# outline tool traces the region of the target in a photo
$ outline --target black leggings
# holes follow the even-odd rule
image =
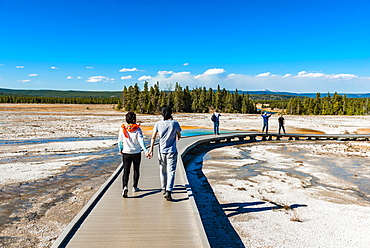
[[[133,162],[134,174],[134,180],[133,187],[137,188],[140,175],[140,167],[141,157],[141,153],[131,154],[125,154],[125,153],[122,155],[123,167],[124,168],[122,180],[123,184],[123,188],[126,187],[127,187],[129,179],[131,165]]]

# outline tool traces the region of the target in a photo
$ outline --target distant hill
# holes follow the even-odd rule
[[[0,88],[0,96],[26,96],[49,97],[80,97],[89,98],[90,96],[94,98],[99,98],[120,97],[122,92],[120,91],[71,91],[49,90],[19,90]]]
[[[123,91],[76,91],[46,90],[21,90],[0,88],[0,96],[26,96],[49,97],[77,97],[90,98],[88,97],[99,98],[120,97],[122,92]],[[240,93],[249,93],[250,97],[254,100],[281,100],[293,98],[298,97],[302,98],[306,97],[315,98],[317,93],[303,93],[281,92],[265,90],[261,91],[237,91]],[[345,95],[349,98],[370,98],[370,93],[337,93],[340,95]],[[329,93],[325,92],[321,94],[321,98],[325,96]],[[335,92],[331,92],[331,96],[332,94]]]
[[[254,100],[269,100],[267,101],[274,100],[289,100],[289,99],[298,97],[300,98],[304,98],[305,96],[290,95],[278,94],[261,94],[257,93],[257,94],[253,92],[248,92],[251,99]]]
[[[315,98],[317,93],[302,93],[282,92],[272,91],[266,90],[262,90],[264,91],[238,91],[241,93],[249,93],[250,95],[259,96],[265,96],[261,98],[257,97],[258,99],[267,98],[269,96],[273,97],[267,100],[272,100],[276,97],[276,100],[287,99],[297,97],[306,97]],[[346,95],[348,99],[349,98],[368,98],[370,97],[370,93],[336,93],[339,95]],[[322,97],[327,96],[328,92],[320,92],[321,96]],[[335,92],[330,92],[331,95],[335,94],[333,93]]]

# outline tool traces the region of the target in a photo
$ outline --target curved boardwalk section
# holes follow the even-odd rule
[[[166,201],[160,191],[159,168],[155,150],[155,155],[152,159],[142,158],[141,171],[139,186],[142,190],[136,193],[132,192],[132,178],[130,178],[129,198],[122,198],[122,174],[111,178],[111,185],[107,181],[106,189],[102,189],[103,193],[97,194],[89,203],[76,217],[54,244],[53,247],[150,247],[209,247],[188,183],[184,170],[180,163],[176,171],[175,185],[172,202]],[[181,139],[178,145],[179,151],[193,142],[193,138]]]
[[[148,159],[143,156],[141,167],[141,175],[139,185],[142,191],[133,193],[130,186],[129,198],[122,198],[122,174],[120,166],[116,171],[75,218],[55,242],[53,247],[154,247],[209,247],[213,244],[207,240],[217,237],[207,237],[204,227],[195,202],[194,197],[185,173],[182,159],[177,160],[179,161],[176,173],[175,188],[173,194],[173,201],[169,202],[165,200],[160,190],[159,169],[157,158]],[[210,135],[199,137],[182,138],[178,143],[179,155],[183,157],[194,148],[206,148],[250,142],[261,140],[279,140],[283,136],[276,134],[266,134],[255,132],[227,134],[216,136]],[[319,135],[290,134],[284,135],[285,139],[294,140],[306,139],[325,140],[368,140],[370,135]],[[132,187],[132,177],[130,181]]]

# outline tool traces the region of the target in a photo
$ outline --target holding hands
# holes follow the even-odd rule
[[[149,159],[151,159],[153,156],[153,152],[151,151],[147,151],[145,154],[145,156]]]

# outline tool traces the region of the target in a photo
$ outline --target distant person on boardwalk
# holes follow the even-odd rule
[[[268,128],[269,118],[270,118],[272,114],[270,113],[268,116],[267,112],[263,112],[265,113],[261,115],[263,119],[263,127],[262,131],[263,133],[266,129],[266,135],[268,132]]]
[[[219,119],[221,115],[216,109],[215,112],[212,114],[211,119],[213,121],[214,125],[214,135],[219,135]]]
[[[154,144],[157,134],[159,134],[159,138],[158,157],[160,169],[160,174],[161,188],[165,198],[169,201],[172,201],[172,197],[171,195],[173,190],[175,177],[175,172],[177,163],[177,159],[178,155],[176,143],[180,139],[181,135],[181,129],[179,123],[172,118],[172,111],[170,106],[164,105],[161,110],[161,113],[164,120],[156,122],[153,130],[153,134],[151,140],[151,145],[149,153],[149,157],[150,159],[153,155]]]
[[[284,125],[285,123],[285,121],[282,113],[278,119],[279,127],[279,134],[281,134],[281,129],[283,130],[284,134],[285,136],[286,134]]]
[[[133,112],[128,112],[126,115],[126,120],[127,124],[122,124],[119,133],[118,139],[119,153],[122,154],[123,168],[123,175],[122,179],[123,185],[123,189],[122,196],[127,199],[128,195],[128,184],[130,172],[131,165],[133,164],[134,177],[133,188],[133,192],[139,191],[138,185],[140,174],[141,152],[141,148],[146,154],[148,157],[148,151],[144,144],[144,140],[142,131],[139,124],[136,124],[136,114]]]

